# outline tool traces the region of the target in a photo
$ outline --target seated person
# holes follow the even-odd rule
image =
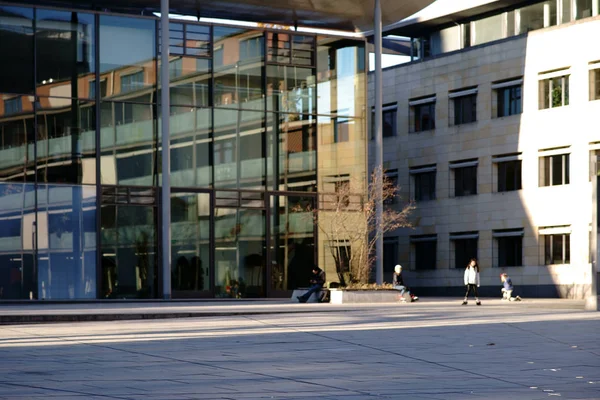
[[[521,301],[521,300],[520,296],[512,297],[512,293],[514,289],[511,278],[506,274],[508,273],[502,273],[500,276],[503,286],[501,290],[503,296],[502,300],[515,301]]]
[[[323,286],[326,281],[326,277],[325,272],[315,265],[312,270],[313,275],[310,281],[311,286],[307,292],[301,296],[296,296],[300,303],[306,303],[312,294],[316,292],[320,292]]]
[[[411,302],[417,301],[419,298],[413,294],[411,294],[409,288],[404,284],[402,276],[402,265],[396,265],[394,270],[393,279],[393,285],[395,290],[400,290],[401,302],[407,302],[404,298],[404,293],[408,293],[411,299]]]

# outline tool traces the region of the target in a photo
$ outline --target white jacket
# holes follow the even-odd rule
[[[478,288],[480,285],[480,281],[479,272],[477,272],[476,268],[470,267],[469,267],[465,269],[464,278],[464,283],[465,285],[470,284],[476,284]]]

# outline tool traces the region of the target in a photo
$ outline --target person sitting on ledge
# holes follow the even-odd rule
[[[402,266],[398,264],[394,267],[393,281],[393,285],[394,289],[400,291],[400,295],[399,295],[401,302],[406,302],[404,297],[404,293],[408,293],[411,299],[411,302],[417,301],[419,298],[410,292],[410,290],[404,283],[402,275]]]
[[[310,281],[311,286],[307,292],[301,296],[297,296],[298,301],[301,303],[306,303],[312,294],[316,292],[320,292],[322,288],[326,281],[326,276],[324,271],[320,269],[316,264],[312,270],[313,275]]]

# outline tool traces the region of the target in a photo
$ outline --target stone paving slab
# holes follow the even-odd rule
[[[486,302],[483,307],[462,307],[455,301],[432,301],[402,305],[359,306],[326,312],[285,313],[286,304],[275,314],[256,314],[163,320],[60,323],[41,325],[0,325],[0,399],[233,399],[237,400],[278,399],[287,400],[310,399],[414,399],[418,400],[499,399],[600,399],[600,313],[582,311],[569,302],[542,301],[523,304]]]

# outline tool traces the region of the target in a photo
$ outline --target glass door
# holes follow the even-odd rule
[[[308,286],[316,258],[314,213],[315,197],[310,195],[284,195],[272,194],[270,198],[270,228],[269,247],[270,251],[269,286],[269,297],[289,297],[295,288]]]
[[[171,194],[171,237],[172,247],[171,252],[172,258],[171,262],[172,270],[171,282],[173,298],[199,298],[212,296],[210,281],[211,251],[210,240],[211,218],[211,197],[209,193],[182,192],[176,192]]]

